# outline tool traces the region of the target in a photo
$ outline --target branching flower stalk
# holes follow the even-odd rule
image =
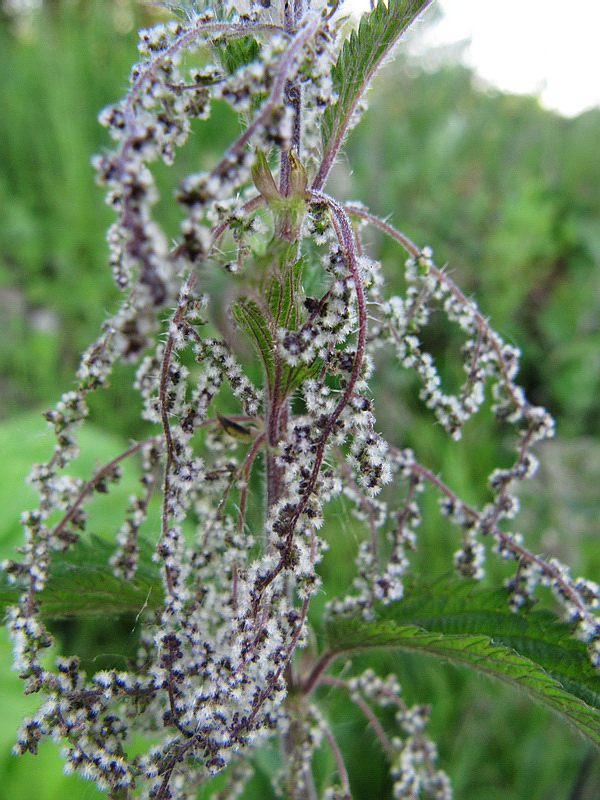
[[[317,704],[319,686],[347,691],[364,714],[390,761],[394,798],[451,798],[449,779],[435,766],[436,750],[424,732],[428,709],[406,706],[395,678],[384,681],[371,672],[345,681],[326,672],[342,651],[333,647],[310,652],[308,616],[312,597],[322,588],[318,565],[334,527],[321,532],[330,500],[343,495],[366,531],[356,559],[356,578],[343,597],[328,599],[327,615],[372,620],[378,608],[402,601],[418,536],[420,493],[427,482],[439,491],[441,512],[463,532],[453,566],[464,577],[483,577],[486,538],[500,555],[518,563],[507,594],[515,611],[530,601],[539,583],[550,585],[576,635],[587,641],[593,663],[600,665],[599,588],[590,581],[572,579],[564,565],[535,554],[502,524],[517,513],[516,485],[536,471],[532,445],[553,435],[553,422],[545,410],[531,405],[515,382],[519,353],[496,334],[474,304],[423,249],[358,203],[344,204],[323,190],[345,136],[363,111],[369,81],[428,0],[394,0],[380,5],[350,34],[335,2],[318,6],[297,2],[188,8],[180,19],[140,31],[139,56],[126,97],[99,116],[117,144],[93,161],[117,218],[108,232],[112,275],[126,299],[82,358],[77,385],[45,416],[56,432],[56,450],[47,464],[35,465],[29,479],[40,495],[39,507],[22,515],[25,537],[21,560],[3,565],[23,594],[8,614],[17,667],[29,693],[42,692],[47,698],[19,732],[17,753],[34,752],[48,735],[64,741],[65,769],[92,780],[112,798],[187,798],[214,773],[228,769],[228,799],[243,792],[251,750],[273,736],[284,742],[279,784],[287,797],[316,797],[311,764],[316,747],[330,747],[335,767],[325,798],[351,798],[351,781],[335,733]],[[43,621],[43,590],[52,578],[53,554],[75,548],[86,532],[88,499],[119,481],[121,465],[141,456],[142,491],[131,500],[108,565],[116,577],[135,582],[142,525],[149,533],[162,580],[163,602],[140,612],[141,637],[138,655],[128,671],[83,672],[77,656],[44,657],[53,640]],[[467,504],[411,451],[393,446],[378,433],[371,390],[375,353],[381,350],[419,377],[421,401],[454,440],[491,390],[497,419],[519,429],[514,465],[490,474],[491,501],[481,510]],[[107,385],[116,362],[139,362],[135,383],[150,432],[83,481],[66,472],[78,452],[76,433],[87,414],[87,395]],[[174,195],[182,213],[179,239],[172,248],[154,213],[158,195],[150,165],[160,158],[169,165],[192,131],[191,121],[207,119],[215,102],[226,102],[245,120],[242,131],[213,168],[185,176]],[[464,332],[464,382],[456,394],[447,391],[419,336],[438,308]],[[407,251],[404,294],[390,296],[381,265],[364,254],[361,231],[373,225]],[[400,733],[387,734],[374,709],[393,703]],[[146,751],[129,747],[134,734],[148,736]],[[263,506],[254,488],[263,480]],[[161,499],[158,515],[150,511],[155,497]]]

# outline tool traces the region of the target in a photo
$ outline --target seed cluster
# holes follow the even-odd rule
[[[23,594],[9,614],[16,667],[30,692],[42,691],[47,698],[21,728],[15,752],[34,752],[46,736],[63,741],[66,770],[93,780],[113,798],[191,799],[202,780],[227,767],[228,784],[219,797],[237,798],[251,773],[246,754],[266,738],[279,735],[284,759],[276,783],[283,795],[307,799],[315,793],[311,766],[316,749],[329,747],[336,769],[324,797],[350,800],[351,788],[344,760],[326,716],[309,695],[318,683],[345,690],[364,714],[390,762],[394,798],[451,798],[448,778],[436,767],[437,750],[424,731],[429,709],[406,706],[395,678],[381,679],[371,672],[345,682],[301,662],[314,656],[308,620],[310,602],[323,588],[319,565],[329,544],[328,505],[337,498],[351,509],[361,533],[352,585],[338,598],[328,598],[325,615],[373,617],[377,606],[402,599],[422,515],[421,494],[427,484],[439,491],[441,513],[459,528],[462,541],[453,561],[460,575],[482,578],[487,547],[518,566],[508,586],[515,611],[543,584],[550,586],[577,634],[589,643],[593,662],[600,666],[599,586],[583,579],[573,580],[564,565],[529,552],[521,536],[502,527],[518,510],[516,487],[537,469],[531,446],[553,434],[553,421],[543,409],[531,405],[515,382],[519,353],[500,338],[432,256],[359,204],[343,204],[321,191],[320,153],[320,117],[336,103],[331,68],[339,49],[335,3],[302,13],[299,5],[221,8],[188,11],[188,19],[140,31],[140,61],[132,68],[130,92],[100,115],[116,146],[93,162],[117,218],[108,233],[111,269],[125,299],[81,360],[77,384],[45,417],[56,433],[56,450],[48,463],[34,466],[29,479],[40,495],[39,507],[22,515],[25,538],[20,560],[2,565]],[[140,490],[130,497],[109,562],[114,577],[133,582],[139,569],[143,530],[149,532],[164,599],[160,607],[139,610],[139,650],[126,671],[108,669],[89,675],[75,656],[45,657],[54,640],[40,619],[41,593],[51,576],[53,553],[75,547],[88,528],[86,505],[94,494],[109,494],[125,463],[140,460]],[[479,510],[465,503],[409,450],[396,447],[378,431],[372,386],[376,363],[390,357],[418,377],[420,402],[454,440],[490,395],[498,422],[518,426],[515,461],[489,475],[490,502]],[[78,453],[77,428],[86,421],[88,393],[107,386],[114,363],[137,362],[135,384],[150,435],[119,453],[86,482],[65,472]],[[213,102],[227,102],[246,122],[214,168],[184,177],[174,194],[183,214],[179,239],[173,248],[154,216],[158,194],[151,166],[158,158],[169,164],[190,133],[190,120],[208,118]],[[424,342],[435,310],[462,332],[463,384],[454,392],[448,391]],[[389,296],[381,264],[365,256],[360,231],[374,225],[407,250],[404,293]],[[373,708],[393,707],[400,736],[388,735]],[[133,733],[148,736],[148,750],[131,749]],[[278,181],[271,175],[270,153],[280,156]],[[355,119],[360,101],[347,112]]]

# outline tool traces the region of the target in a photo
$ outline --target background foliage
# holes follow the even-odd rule
[[[371,110],[347,142],[348,164],[341,162],[333,176],[339,195],[362,198],[375,213],[387,215],[416,242],[433,246],[439,262],[448,262],[460,285],[473,294],[502,337],[523,347],[522,381],[532,400],[547,406],[557,419],[558,439],[544,446],[542,471],[523,499],[523,525],[539,550],[572,564],[574,573],[600,577],[598,530],[600,459],[598,397],[600,389],[600,176],[600,109],[568,120],[541,109],[535,100],[477,90],[467,69],[451,65],[429,73],[400,60],[384,75],[371,94]],[[116,297],[106,262],[104,232],[111,217],[93,180],[89,157],[106,143],[95,119],[100,107],[121,95],[134,54],[136,28],[157,18],[156,8],[132,6],[127,0],[53,0],[17,30],[8,17],[0,17],[0,155],[0,406],[1,501],[0,558],[8,557],[20,537],[18,514],[34,500],[23,480],[32,461],[43,459],[52,445],[38,410],[50,406],[70,384],[80,351],[93,339]],[[353,657],[353,670],[376,658],[382,671],[397,671],[409,702],[435,700],[430,729],[458,796],[476,800],[591,800],[600,779],[599,759],[558,720],[515,693],[458,669],[391,651]],[[471,424],[462,443],[450,445],[411,399],[416,393],[405,373],[389,370],[376,408],[381,426],[395,432],[397,445],[427,447],[431,461],[467,500],[483,499],[485,476],[504,456],[492,423],[484,417]],[[2,672],[3,723],[0,729],[0,798],[52,800],[99,796],[93,787],[62,775],[52,747],[46,747],[33,765],[30,756],[17,760],[8,753],[18,721],[32,703],[22,696],[14,673]],[[329,701],[330,715],[349,756],[357,798],[389,796],[382,757],[356,711],[334,694]],[[114,441],[141,434],[137,401],[126,374],[110,402],[99,395],[92,410],[96,424],[83,441],[82,476],[116,450]],[[110,635],[95,623],[56,629],[64,648],[82,651],[82,639],[90,659],[113,658],[133,646],[126,621]],[[435,514],[416,559],[421,572],[436,576],[446,571],[457,541]],[[223,110],[200,128],[180,157],[182,170],[207,158],[223,132],[234,134],[237,121]],[[344,536],[331,529],[323,573],[332,591],[344,582],[353,521],[340,505]],[[455,367],[452,331],[440,328],[438,340],[427,344],[451,376]],[[265,750],[256,762],[255,797],[269,798],[270,753]],[[394,282],[403,273],[374,231],[370,235]],[[95,533],[108,538],[114,533],[109,515],[95,522]],[[0,658],[8,664],[8,645],[2,631]],[[118,488],[127,502],[127,483]]]

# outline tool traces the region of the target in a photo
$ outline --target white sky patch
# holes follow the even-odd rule
[[[474,70],[481,79],[501,90],[513,93],[537,95],[544,106],[570,116],[600,104],[600,0],[435,0],[433,4],[444,13],[439,21],[418,26],[418,35],[412,37],[411,51],[431,57],[436,49],[453,51],[461,61]],[[370,7],[362,0],[346,0],[346,8],[361,10]],[[461,43],[463,47],[451,47]]]

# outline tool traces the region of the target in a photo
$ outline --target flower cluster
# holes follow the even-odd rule
[[[451,800],[452,792],[447,775],[436,768],[437,750],[434,744],[424,732],[428,719],[428,707],[420,705],[408,707],[401,697],[401,688],[393,674],[383,680],[378,678],[372,670],[368,670],[359,677],[346,682],[352,699],[362,709],[381,742],[383,748],[392,762],[391,773],[393,780],[393,800],[411,800],[422,797],[434,798],[438,800]],[[374,713],[371,704],[384,708],[389,705],[396,709],[395,719],[404,735],[389,739]]]
[[[128,94],[100,115],[116,146],[93,161],[116,218],[108,233],[111,270],[125,299],[81,360],[77,385],[45,416],[57,438],[50,462],[34,466],[29,479],[40,495],[39,508],[24,513],[22,559],[3,566],[22,593],[9,615],[16,665],[30,692],[43,691],[47,699],[20,729],[16,752],[35,752],[45,736],[63,740],[66,770],[93,780],[112,797],[185,800],[212,774],[228,768],[227,799],[239,796],[249,775],[246,754],[264,740],[278,735],[284,756],[277,784],[288,797],[314,798],[313,756],[321,746],[330,749],[336,771],[324,797],[352,800],[352,784],[333,730],[311,693],[319,686],[341,687],[362,710],[389,760],[395,798],[451,798],[448,778],[436,765],[436,749],[424,731],[429,710],[405,705],[395,678],[380,680],[372,671],[346,682],[325,673],[332,652],[315,655],[309,620],[310,603],[323,586],[320,563],[329,545],[328,503],[351,508],[359,537],[354,578],[341,597],[327,598],[326,618],[372,620],[379,609],[402,600],[423,511],[421,497],[426,484],[440,493],[440,513],[459,528],[462,540],[453,565],[464,577],[482,578],[488,539],[495,553],[518,564],[507,584],[515,611],[531,598],[540,584],[550,586],[577,634],[589,643],[593,662],[600,665],[600,588],[526,549],[521,535],[503,529],[517,512],[516,486],[536,471],[532,445],[554,434],[552,420],[543,409],[530,405],[517,385],[518,351],[502,341],[476,307],[423,249],[358,203],[345,205],[321,190],[346,132],[364,105],[364,89],[340,85],[338,63],[343,29],[333,2],[311,10],[300,3],[188,10],[188,19],[143,30]],[[45,658],[54,641],[40,614],[56,551],[67,553],[86,535],[87,503],[94,494],[109,494],[124,465],[139,460],[140,483],[116,531],[107,567],[112,580],[136,583],[143,547],[151,547],[159,597],[139,610],[140,642],[127,670],[109,669],[90,674],[76,657]],[[419,378],[418,398],[454,440],[490,394],[498,421],[518,427],[515,461],[489,475],[490,500],[481,510],[467,504],[411,451],[396,446],[378,430],[373,374],[390,345],[396,362]],[[149,436],[131,444],[84,482],[65,471],[78,452],[77,430],[87,417],[86,395],[107,386],[116,361],[137,362],[135,382]],[[214,102],[227,102],[243,119],[242,131],[213,168],[185,176],[173,193],[184,217],[173,247],[155,217],[158,196],[152,164],[159,159],[170,165],[196,119],[206,120]],[[463,385],[449,392],[424,344],[434,309],[444,314],[462,335]],[[365,256],[360,232],[371,224],[407,250],[404,293],[389,295],[382,264]],[[387,735],[372,706],[394,708],[399,735]],[[129,746],[134,733],[148,736],[148,750]],[[322,125],[330,135],[323,154]]]

